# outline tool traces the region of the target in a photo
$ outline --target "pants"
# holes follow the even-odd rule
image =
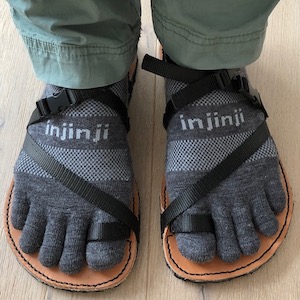
[[[126,75],[133,60],[136,55],[137,45],[140,33],[140,5],[139,0],[9,0],[14,21],[28,49],[36,75],[39,79],[48,83],[69,88],[91,88],[111,84],[121,79]],[[279,0],[152,0],[152,9],[155,32],[165,51],[173,61],[180,65],[195,69],[212,69],[233,68],[248,65],[257,59],[261,52],[265,35],[268,16]]]

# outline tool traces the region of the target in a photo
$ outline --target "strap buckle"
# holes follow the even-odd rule
[[[234,74],[233,72],[229,72],[232,70],[222,69],[224,70],[219,70],[219,71],[213,74],[213,75],[217,81],[218,84],[220,89],[223,90],[228,87],[231,83]]]
[[[268,114],[262,102],[260,95],[256,89],[252,88],[252,87],[249,83],[246,77],[245,77],[238,75],[237,77],[236,75],[237,91],[239,92],[247,99],[251,102],[254,107],[261,109],[267,119],[268,115]]]
[[[55,114],[60,112],[67,108],[76,103],[76,100],[72,101],[72,100],[68,95],[66,89],[63,89],[59,94],[44,98],[36,102],[37,109],[41,117],[46,117],[44,116]]]

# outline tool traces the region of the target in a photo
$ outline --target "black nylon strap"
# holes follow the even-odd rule
[[[121,101],[119,97],[114,94],[111,90],[107,90],[106,92],[92,99],[97,100],[106,105],[117,112],[121,118],[128,132],[130,128],[129,120],[127,112],[127,108],[123,102],[124,101]]]
[[[214,73],[206,76],[194,83],[189,84],[188,86],[178,91],[177,93],[173,94],[171,100],[167,104],[165,113],[163,119],[163,124],[166,130],[169,123],[175,113],[183,108],[187,105],[190,104],[196,100],[213,91],[219,89],[225,89],[232,85],[231,81],[234,73],[230,71],[226,70],[221,70]]]
[[[129,238],[130,234],[130,228],[123,224],[119,222],[111,222],[109,223],[92,223],[89,229],[88,235],[87,237],[87,241],[108,241],[125,239]]]
[[[157,59],[146,54],[141,67],[146,70],[167,78],[190,84],[176,93],[175,93],[167,104],[165,113],[163,117],[163,124],[166,130],[169,123],[175,113],[182,109],[182,108],[209,93],[215,90],[224,90],[224,89],[240,93],[248,100],[251,105],[262,110],[267,119],[268,115],[263,105],[258,92],[249,83],[247,78],[239,75],[235,76],[238,69],[228,69],[208,71],[203,71],[195,70],[179,66],[173,63]]]
[[[230,154],[223,161],[196,183],[188,187],[173,201],[170,204],[162,214],[161,217],[161,232],[163,233],[165,227],[169,225],[174,219],[210,192],[242,165],[248,158],[260,148],[270,135],[266,122],[264,121],[251,136],[246,139],[243,143]]]
[[[29,122],[28,126],[32,124],[36,123],[45,118],[58,113],[69,107],[80,103],[92,97],[94,100],[99,101],[112,109],[117,112],[126,128],[127,132],[130,129],[129,120],[127,112],[127,108],[123,101],[117,96],[109,89],[105,88],[106,89],[100,88],[95,91],[80,91],[63,89],[60,93],[55,96],[44,98],[36,102],[37,108],[33,112]]]
[[[163,77],[191,84],[186,87],[173,94],[171,100],[167,104],[165,113],[163,117],[163,124],[165,129],[167,129],[169,123],[175,113],[184,107],[214,90],[219,89],[224,89],[232,85],[231,81],[235,72],[235,69],[229,70],[201,71],[185,68],[168,62],[162,61],[148,55],[145,55],[142,65],[143,69],[147,70]]]
[[[127,206],[112,196],[102,191],[98,188],[80,177],[62,165],[45,151],[33,140],[31,136],[27,133],[24,143],[23,148],[30,157],[49,174],[69,189],[96,207],[108,213],[125,224],[132,229],[135,233],[137,240],[139,240],[139,221],[137,218]]]
[[[163,61],[146,54],[143,60],[141,68],[143,69],[161,76],[165,78],[171,79],[187,83],[191,83],[200,79],[207,75],[207,71],[203,71],[195,70],[183,67]]]
[[[181,218],[180,219],[180,223],[177,219],[176,222],[171,222],[170,228],[172,233],[190,233],[209,232],[213,233],[215,232],[214,228],[214,224],[211,215],[203,214],[199,214],[195,215],[185,215]]]

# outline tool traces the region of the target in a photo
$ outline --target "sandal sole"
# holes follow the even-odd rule
[[[13,197],[14,187],[14,183],[12,180],[6,199],[4,213],[4,229],[9,244],[18,261],[22,267],[36,279],[41,282],[52,287],[63,290],[83,292],[90,292],[101,291],[115,287],[119,285],[127,278],[133,267],[137,256],[138,244],[136,237],[133,231],[131,231],[130,237],[127,239],[125,249],[123,260],[113,268],[105,271],[95,271],[91,269],[86,265],[84,267],[78,274],[72,275],[68,275],[60,271],[58,267],[50,268],[45,267],[38,261],[38,253],[32,254],[26,254],[19,248],[19,241],[22,231],[15,229],[12,225],[10,219]],[[135,216],[139,218],[139,197],[136,185],[134,183],[133,192],[133,196],[131,208]]]
[[[281,163],[280,163],[282,183],[286,194],[286,206],[283,212],[282,212],[276,216],[279,224],[279,228],[276,234],[271,237],[267,237],[259,233],[258,233],[261,243],[260,249],[255,255],[249,256],[242,255],[240,259],[233,263],[227,263],[216,257],[208,263],[202,264],[191,261],[184,257],[180,252],[177,246],[175,234],[170,231],[170,226],[166,227],[163,234],[163,246],[164,254],[167,264],[177,278],[194,282],[206,283],[213,282],[221,282],[249,274],[255,271],[268,261],[276,252],[286,236],[291,220],[293,208],[292,193],[288,181]],[[168,206],[170,202],[166,189],[165,179],[163,180],[161,192],[161,211],[163,212]]]

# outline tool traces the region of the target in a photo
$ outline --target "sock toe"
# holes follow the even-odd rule
[[[286,196],[280,179],[280,175],[278,162],[276,159],[273,164],[272,163],[268,170],[269,177],[265,185],[265,188],[268,201],[271,208],[275,215],[283,211],[286,205]]]
[[[231,243],[224,242],[220,242],[219,245],[221,245],[218,250],[218,256],[225,262],[232,263],[236,261],[240,258],[241,254],[241,252],[238,246]]]
[[[88,221],[83,216],[79,216],[74,214],[69,222],[67,226],[66,235],[62,255],[59,264],[61,271],[68,274],[74,274],[80,272],[84,264],[85,260],[86,236],[88,225]]]
[[[266,236],[271,236],[275,234],[278,230],[278,222],[267,200],[265,195],[261,195],[256,197],[254,201],[252,203],[252,210],[253,220],[256,227],[260,232]]]
[[[43,216],[43,213],[41,209],[35,207],[31,207],[19,241],[20,248],[21,248],[23,252],[28,254],[37,252],[41,246],[43,241],[44,234],[46,225],[46,220]]]
[[[119,240],[117,241],[112,241],[106,242],[108,241],[98,242],[89,242],[87,246],[86,253],[86,259],[89,267],[94,270],[101,271],[113,268],[113,267],[121,262],[124,256],[124,251],[126,240]]]
[[[239,259],[241,252],[236,235],[233,221],[231,215],[231,213],[227,207],[226,209],[225,203],[232,197],[228,196],[228,198],[224,197],[219,198],[213,206],[212,211],[212,217],[214,222],[216,235],[217,245],[217,254],[223,261],[228,262],[233,262]]]
[[[65,254],[63,259],[61,260],[59,264],[59,268],[63,273],[71,275],[76,274],[80,272],[84,264],[84,260],[83,259],[79,260],[78,259],[74,260],[72,260],[73,256],[72,254],[70,255]]]
[[[190,260],[197,262],[203,263],[211,261],[214,257],[216,253],[216,243],[215,236],[211,233],[196,233],[198,234],[193,233],[187,234],[181,233],[176,235],[176,239],[179,250],[183,256]]]
[[[51,216],[49,219],[46,228],[43,243],[40,249],[39,254],[39,260],[43,266],[48,267],[53,267],[59,264],[63,249],[66,231],[66,221],[63,215],[59,215],[55,217]]]
[[[270,219],[265,221],[261,224],[260,224],[259,228],[260,230],[264,235],[269,237],[274,235],[277,232],[279,227],[277,219],[274,217],[275,218],[270,218]]]
[[[243,206],[235,206],[232,210],[232,215],[234,223],[235,230],[241,251],[246,255],[251,255],[257,252],[260,246],[260,241],[254,227],[251,214],[250,209],[247,204]]]
[[[26,193],[23,191],[15,188],[14,193],[14,197],[12,207],[11,221],[14,228],[18,230],[22,230],[25,224],[29,210],[29,202],[26,197]]]

